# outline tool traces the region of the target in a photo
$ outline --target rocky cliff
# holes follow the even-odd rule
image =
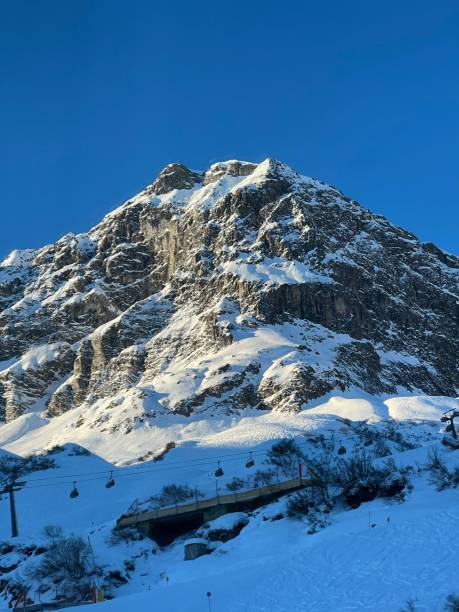
[[[42,249],[12,252],[0,265],[0,418],[9,421],[29,410],[39,410],[55,416],[80,405],[89,420],[102,430],[130,427],[168,411],[188,415],[197,411],[232,411],[246,409],[298,410],[331,390],[361,389],[378,395],[404,391],[455,396],[459,383],[459,259],[393,225],[332,187],[299,174],[282,163],[270,159],[258,164],[236,161],[216,163],[201,175],[178,163],[167,166],[150,186],[106,217],[86,234],[69,235]]]

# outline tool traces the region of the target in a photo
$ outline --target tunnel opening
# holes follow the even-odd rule
[[[149,528],[149,536],[152,540],[156,541],[159,546],[166,546],[172,543],[177,537],[182,536],[199,528],[204,524],[204,517],[202,512],[188,516],[172,517],[167,520],[151,522]]]

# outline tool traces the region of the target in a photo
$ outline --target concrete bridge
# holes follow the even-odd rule
[[[222,495],[181,505],[144,512],[139,514],[121,517],[117,522],[118,527],[135,527],[146,536],[154,540],[161,545],[166,545],[170,543],[178,536],[198,528],[207,522],[227,513],[242,511],[249,511],[267,504],[284,495],[306,487],[314,486],[315,481],[304,479],[301,477],[249,490]]]

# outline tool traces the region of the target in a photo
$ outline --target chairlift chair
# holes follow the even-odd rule
[[[253,467],[255,464],[255,462],[252,456],[252,452],[250,452],[249,457],[246,463],[246,466],[244,467],[248,468]]]
[[[217,468],[215,471],[215,475],[216,477],[220,477],[223,476],[224,472],[221,466],[220,465],[220,461],[218,461],[217,464]]]
[[[113,478],[113,471],[111,471],[110,474],[110,476],[105,486],[107,488],[112,488],[116,484],[114,479]]]
[[[75,498],[79,496],[79,492],[77,488],[76,487],[76,481],[74,481],[73,486],[73,488],[70,493],[70,498],[74,499]]]

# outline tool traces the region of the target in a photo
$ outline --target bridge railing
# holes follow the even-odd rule
[[[315,482],[311,480],[300,478],[293,479],[271,484],[263,487],[259,487],[248,490],[219,495],[210,498],[198,500],[184,504],[171,507],[160,508],[126,516],[122,516],[117,522],[118,527],[132,526],[143,522],[161,519],[180,514],[185,514],[208,509],[220,505],[227,505],[251,501],[255,499],[304,487],[310,486],[314,486]]]

